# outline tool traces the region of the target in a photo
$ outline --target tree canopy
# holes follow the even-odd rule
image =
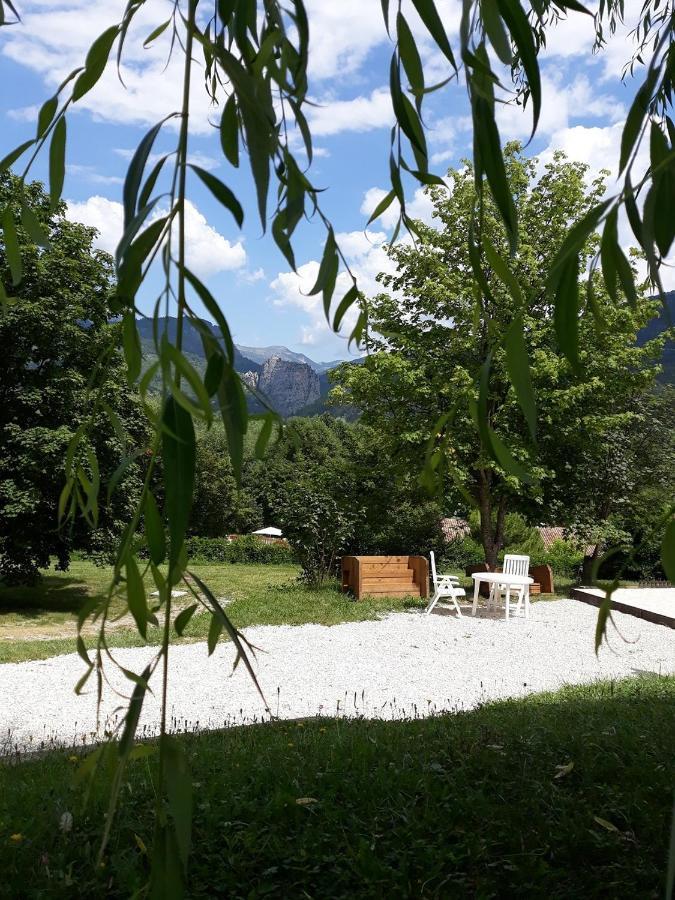
[[[126,382],[123,357],[118,347],[119,325],[111,323],[112,261],[108,255],[93,248],[94,230],[65,219],[65,203],[52,210],[46,193],[38,182],[20,188],[17,178],[4,173],[0,174],[0,207],[18,211],[21,196],[49,240],[48,246],[41,249],[21,227],[25,274],[4,314],[0,315],[0,578],[9,581],[28,581],[55,556],[60,566],[66,568],[72,548],[112,554],[122,530],[127,527],[142,488],[142,463],[132,460],[109,498],[103,491],[85,517],[59,527],[58,507],[68,467],[67,451],[78,429],[89,429],[77,452],[88,480],[108,484],[123,459],[133,453],[142,460],[147,431],[136,393]],[[105,363],[108,374],[98,406],[92,404],[91,376]],[[0,247],[0,277],[8,278],[6,252]]]
[[[556,313],[546,286],[547,273],[570,227],[582,220],[604,190],[602,179],[586,184],[587,167],[556,153],[540,174],[537,159],[528,159],[516,143],[505,148],[508,180],[523,233],[516,252],[510,258],[510,286],[504,285],[499,262],[508,256],[508,237],[494,204],[486,198],[482,211],[483,259],[479,301],[470,247],[461,238],[476,226],[476,192],[472,165],[448,173],[449,189],[431,187],[436,227],[418,223],[419,239],[391,247],[389,252],[397,271],[379,276],[386,291],[370,299],[370,355],[362,366],[341,366],[333,398],[339,403],[354,402],[363,412],[364,420],[394,444],[414,468],[429,445],[438,456],[433,472],[442,491],[454,488],[456,505],[476,504],[481,513],[481,536],[487,562],[493,566],[504,543],[505,514],[518,511],[537,521],[572,525],[579,506],[567,500],[570,491],[587,494],[590,509],[603,488],[579,462],[600,451],[641,414],[634,398],[644,396],[654,383],[662,339],[636,346],[636,334],[653,314],[656,304],[642,290],[634,302],[612,301],[598,276],[593,279],[593,306],[596,318],[579,322],[579,373],[560,350],[556,338]],[[591,234],[580,253],[582,269],[590,262],[600,238]],[[536,421],[519,400],[513,381],[540,411]],[[501,466],[486,449],[485,430],[498,455],[509,454]]]

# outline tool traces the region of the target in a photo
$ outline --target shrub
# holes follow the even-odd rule
[[[573,542],[562,540],[556,540],[551,545],[545,554],[544,562],[550,565],[554,574],[563,577],[573,578],[579,576],[584,554],[583,549]]]
[[[504,537],[505,541],[505,549],[498,555],[501,563],[505,554],[525,555],[530,557],[530,565],[534,566],[548,562],[542,537],[537,528],[528,524],[524,517],[517,513],[511,513],[506,516]]]
[[[443,571],[456,569],[463,571],[467,566],[485,563],[485,554],[481,543],[470,536],[466,536],[456,538],[447,544],[442,554],[439,564],[439,569]]]
[[[230,541],[225,538],[214,538],[192,537],[187,539],[186,545],[189,558],[210,562],[238,563],[253,564],[277,564],[290,563],[294,561],[293,553],[290,547],[285,544],[268,543],[252,535],[244,535]]]
[[[289,486],[276,499],[275,518],[280,524],[292,545],[302,568],[302,578],[309,585],[315,587],[320,586],[328,579],[334,577],[337,557],[341,550],[348,545],[353,536],[357,513],[345,508],[345,502],[333,484],[314,482],[306,477]],[[335,498],[332,493],[339,494]]]

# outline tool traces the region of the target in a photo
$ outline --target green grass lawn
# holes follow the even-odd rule
[[[232,599],[226,610],[236,626],[317,623],[329,625],[341,622],[367,620],[389,611],[422,607],[421,601],[392,598],[369,599],[358,603],[339,591],[337,581],[319,590],[309,589],[298,582],[299,569],[292,565],[196,564],[190,567],[213,591],[216,597]],[[75,630],[78,611],[90,596],[105,594],[111,570],[97,567],[89,561],[74,560],[66,573],[49,570],[35,587],[0,588],[0,663],[39,659],[75,651]],[[109,646],[141,646],[144,642],[132,627],[116,627],[110,631]],[[206,639],[209,621],[207,613],[195,616],[186,630],[184,641]],[[148,643],[160,643],[160,629],[149,627]],[[113,613],[125,611],[120,598],[113,603]],[[147,591],[153,590],[152,578],[149,574],[146,578]],[[190,596],[176,602],[189,604]]]
[[[492,704],[465,714],[394,723],[327,719],[274,723],[184,737],[194,784],[194,820],[189,897],[431,897],[663,898],[675,769],[675,679],[647,676]],[[0,864],[5,888],[19,885],[22,897],[129,897],[145,882],[152,832],[154,755],[130,764],[116,826],[102,870],[94,866],[108,783],[96,783],[86,811],[82,807],[82,786],[75,787],[76,756],[58,751],[42,758],[0,765]],[[71,833],[62,833],[57,824],[66,810],[75,818]]]

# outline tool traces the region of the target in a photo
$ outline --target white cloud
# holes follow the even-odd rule
[[[253,284],[265,279],[265,273],[263,268],[260,267],[253,271],[245,270],[238,273],[238,280],[248,284]]]
[[[377,88],[371,92],[370,96],[361,96],[348,100],[325,99],[316,101],[321,105],[308,109],[307,114],[313,136],[318,137],[331,135],[347,131],[363,132],[392,125],[393,113],[389,91],[385,88]]]
[[[298,267],[297,272],[288,271],[279,273],[271,283],[272,301],[277,307],[293,307],[302,311],[309,320],[308,324],[302,324],[300,342],[307,345],[319,343],[329,338],[332,332],[325,318],[321,293],[309,296],[309,292],[315,283],[320,264],[318,260],[311,260]],[[380,231],[356,231],[336,234],[336,240],[347,258],[351,269],[358,281],[359,289],[367,295],[373,295],[382,289],[376,277],[381,272],[393,272],[395,267],[385,252],[387,235]],[[341,271],[337,280],[333,303],[333,311],[352,283],[347,272]],[[345,317],[340,330],[342,335],[349,335],[358,317],[358,307],[352,307]]]
[[[123,230],[123,205],[116,201],[112,201],[99,195],[95,195],[82,202],[67,201],[67,216],[71,221],[76,221],[95,228],[99,232],[94,241],[95,246],[113,255]]]
[[[118,176],[100,174],[93,166],[74,164],[67,164],[67,170],[68,174],[92,183],[107,185],[119,185],[123,183],[123,178]]]
[[[147,49],[142,48],[143,41],[154,27],[170,15],[173,3],[161,0],[157,4],[142,6],[134,18],[125,43],[122,72],[126,88],[118,81],[115,63],[116,44],[111,54],[111,60],[99,83],[73,107],[74,111],[86,109],[96,120],[127,124],[146,125],[154,123],[176,109],[181,94],[182,78],[182,54],[177,52],[166,66],[166,60],[170,39],[169,29]],[[87,0],[75,0],[55,6],[33,1],[22,5],[22,24],[11,29],[5,38],[2,53],[16,63],[32,70],[42,78],[48,88],[53,89],[75,68],[82,65],[92,41],[108,27],[118,21],[122,11],[120,4],[93,4]],[[213,130],[208,121],[211,106],[203,85],[203,65],[197,60],[194,65],[191,123],[193,133],[208,134]],[[17,110],[13,115],[24,116],[27,111]]]
[[[430,160],[431,164],[435,166],[450,162],[454,155],[453,149],[450,148],[432,153]]]
[[[588,78],[584,75],[577,76],[573,81],[565,83],[565,73],[556,69],[549,68],[542,78],[542,105],[537,134],[544,137],[568,127],[570,120],[601,118],[613,122],[624,117],[625,110],[615,97],[595,91]],[[525,109],[513,104],[501,104],[497,111],[497,120],[502,138],[507,139],[515,138],[528,139],[532,128],[532,105],[530,100]]]
[[[198,166],[207,170],[211,170],[220,166],[223,160],[198,151],[188,153],[188,163]],[[130,161],[136,151],[136,148],[114,148],[112,151],[126,161]],[[166,154],[162,152],[149,153],[147,162],[147,166],[151,167]]]
[[[363,63],[367,55],[375,46],[388,40],[379,3],[360,0],[342,0],[338,3],[325,0],[308,0],[307,10],[310,27],[310,52],[309,67],[310,79],[330,79],[338,75],[342,78],[356,73]]]
[[[246,264],[246,252],[241,241],[232,243],[212,227],[200,211],[190,201],[186,201],[186,254],[187,264],[201,277],[205,278],[223,271],[238,269]],[[113,254],[123,230],[123,207],[121,203],[99,196],[93,196],[82,202],[68,201],[68,216],[71,220],[78,221],[96,228],[99,232],[95,245]]]
[[[412,200],[406,202],[406,211],[411,218],[422,220],[425,224],[436,227],[436,221],[433,217],[433,204],[431,198],[424,188],[420,187],[416,189]],[[369,218],[378,204],[389,192],[377,187],[372,187],[366,191],[359,211]],[[386,210],[375,220],[380,222],[381,226],[389,231],[394,228],[399,216],[400,208],[398,201],[394,200]]]

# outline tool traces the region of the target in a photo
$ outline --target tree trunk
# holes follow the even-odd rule
[[[495,541],[495,535],[492,522],[492,505],[489,482],[485,471],[481,470],[479,474],[479,501],[481,541],[485,556],[485,561],[489,570],[494,570],[497,563],[498,547]]]
[[[480,528],[481,541],[485,556],[485,561],[489,570],[493,570],[497,567],[499,551],[504,548],[504,536],[506,509],[507,505],[505,495],[499,498],[495,520],[493,524],[493,499],[491,489],[490,476],[482,469],[479,474],[478,494],[479,496]]]
[[[499,500],[496,521],[494,545],[496,554],[504,548],[504,536],[506,507],[506,499],[503,495]]]

